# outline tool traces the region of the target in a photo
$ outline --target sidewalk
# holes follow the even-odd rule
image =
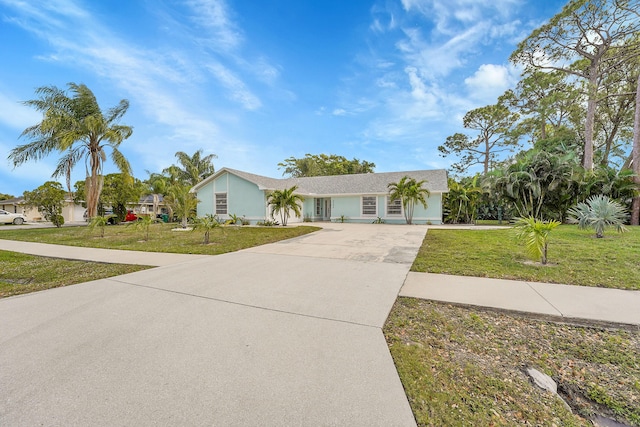
[[[410,272],[400,292],[400,296],[419,298],[465,305],[487,307],[546,316],[560,317],[569,321],[576,320],[600,323],[611,323],[640,326],[640,291],[635,291],[509,280]]]

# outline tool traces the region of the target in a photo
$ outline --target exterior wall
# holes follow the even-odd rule
[[[387,215],[387,201],[388,195],[363,195],[366,196],[376,196],[376,215],[363,215],[362,210],[362,196],[354,196],[332,197],[332,208],[331,221],[340,221],[343,214],[345,218],[345,222],[368,223],[373,223],[379,216],[385,223],[392,224],[406,224],[403,211],[401,215]],[[427,200],[427,210],[420,204],[415,205],[412,223],[417,224],[426,224],[424,223],[438,224],[442,223],[442,193],[433,193]]]
[[[214,210],[213,189],[214,187],[213,183],[208,183],[207,185],[199,189],[197,193],[197,197],[198,201],[197,206],[197,217],[203,217],[209,214],[213,214]]]
[[[231,174],[225,174],[227,178],[228,190],[227,194],[228,214],[232,214],[241,217],[243,216],[253,224],[258,221],[264,220],[266,215],[266,199],[265,192],[259,189],[257,185]],[[216,190],[215,192],[224,192]]]

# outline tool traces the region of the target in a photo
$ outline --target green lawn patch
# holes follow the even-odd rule
[[[625,422],[629,425],[640,426],[640,331],[607,330],[558,324],[499,313],[472,310],[465,308],[408,298],[399,298],[386,323],[384,331],[391,353],[419,426],[504,426],[525,425],[548,426],[592,426],[588,418],[596,413]],[[533,367],[549,375],[558,383],[560,393],[574,410],[573,415],[558,398],[534,385],[525,373],[526,367]]]
[[[69,285],[120,275],[149,268],[145,266],[113,264],[67,260],[63,259],[35,256],[0,250],[0,298]]]
[[[170,231],[177,226],[173,224],[152,224],[149,229],[149,239],[145,239],[145,231],[128,225],[114,225],[105,227],[105,236],[101,238],[99,228],[90,231],[87,227],[75,227],[38,229],[4,230],[0,231],[0,239],[27,241],[85,247],[142,251],[214,255],[230,252],[300,236],[318,230],[318,227],[305,226],[291,227],[222,227],[211,231],[209,245],[202,245],[204,233],[199,231]]]
[[[625,289],[640,290],[640,281],[638,277],[640,266],[640,227],[630,227],[627,233],[617,233],[612,230],[607,231],[602,239],[595,238],[592,230],[580,230],[574,225],[563,225],[550,232],[549,251],[549,264],[545,266],[532,262],[527,258],[524,247],[517,243],[510,229],[484,230],[454,230],[432,229],[428,231],[417,257],[411,271],[520,280]]]

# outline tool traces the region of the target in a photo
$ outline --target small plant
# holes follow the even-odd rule
[[[270,227],[279,225],[278,221],[265,219],[266,220],[257,222],[257,225],[260,226]]]
[[[204,230],[204,235],[203,244],[205,245],[209,244],[210,240],[210,232],[216,228],[221,227],[218,217],[210,214],[200,217],[195,219],[193,225],[193,231],[198,230]]]
[[[385,222],[385,220],[380,217],[378,217],[371,223],[374,224],[384,224]]]
[[[226,221],[225,222],[226,225],[242,225],[242,217],[241,219],[238,215],[232,214],[229,215],[230,218]]]
[[[540,260],[541,264],[546,265],[548,261],[548,243],[550,231],[562,223],[555,221],[543,221],[530,216],[526,218],[518,218],[514,228],[516,237],[519,241],[523,242],[529,255],[535,259]]]
[[[627,230],[623,225],[628,215],[627,211],[621,204],[602,195],[597,195],[591,197],[584,202],[579,203],[568,211],[569,219],[571,222],[578,223],[579,229],[594,228],[597,238],[602,238],[607,227],[613,227],[619,232],[623,232]]]
[[[307,223],[312,222],[312,220],[311,216],[307,214],[307,215],[304,216],[303,221],[303,222]]]
[[[250,225],[250,221],[248,219],[247,220],[243,214],[243,216],[241,220],[241,224],[244,226]]]
[[[156,221],[149,215],[145,215],[143,216],[138,216],[136,220],[129,225],[136,229],[142,229],[145,237],[144,240],[147,241],[149,240],[149,231],[150,225]]]
[[[100,228],[100,237],[104,238],[104,232],[105,228],[108,223],[108,219],[106,217],[102,216],[94,216],[90,221],[88,225],[89,230],[93,231],[96,228]]]
[[[342,215],[336,219],[336,223],[337,222],[345,223],[348,219],[348,217],[344,215]]]

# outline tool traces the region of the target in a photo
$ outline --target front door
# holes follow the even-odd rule
[[[326,221],[330,221],[331,217],[331,199],[329,198],[325,198],[324,201],[324,211],[323,220]]]

